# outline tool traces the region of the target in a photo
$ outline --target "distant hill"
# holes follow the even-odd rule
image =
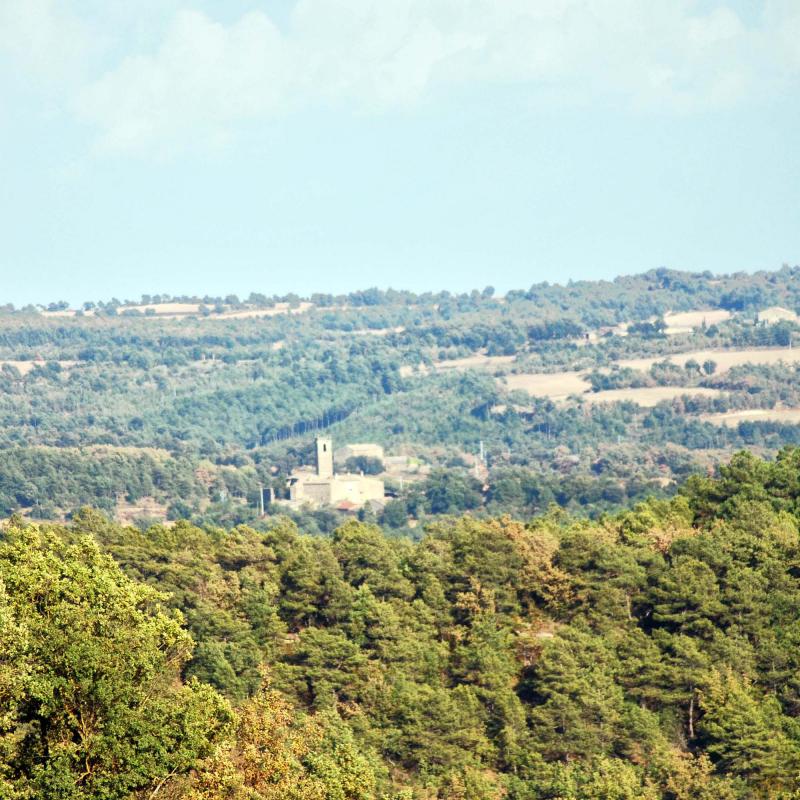
[[[426,467],[412,475],[386,475],[391,501],[378,521],[412,534],[426,518],[450,512],[530,514],[554,504],[592,516],[653,493],[668,496],[688,474],[708,471],[745,445],[767,455],[799,440],[800,385],[797,313],[800,309],[800,267],[719,276],[660,269],[611,281],[542,283],[498,296],[491,287],[460,294],[370,289],[345,295],[214,297],[144,295],[136,301],[102,301],[71,310],[66,303],[0,311],[0,508],[55,520],[88,503],[143,526],[153,519],[188,517],[207,525],[256,521],[263,486],[283,498],[289,472],[309,461],[312,436],[325,429],[339,445],[369,441]],[[329,531],[342,517],[328,510],[300,514],[311,530]]]

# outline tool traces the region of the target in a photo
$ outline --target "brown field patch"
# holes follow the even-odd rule
[[[258,309],[247,309],[226,311],[220,314],[213,313],[206,318],[210,320],[214,319],[218,320],[269,317],[285,314],[299,314],[307,312],[314,307],[312,303],[308,302],[301,302],[297,307],[291,308],[288,303],[278,303],[274,306],[270,308]]]
[[[748,409],[731,411],[717,414],[702,415],[701,419],[716,425],[727,427],[735,427],[741,422],[750,421],[754,422],[765,421],[773,421],[788,424],[800,424],[800,409],[794,408],[782,408],[778,409]]]
[[[721,394],[719,390],[701,387],[661,386],[655,387],[631,388],[609,390],[586,394],[583,399],[594,404],[631,401],[642,407],[650,408],[665,400],[671,400],[685,395],[694,396],[715,397]]]
[[[118,308],[119,315],[127,311],[138,311],[144,314],[145,312],[150,311],[157,316],[181,316],[199,313],[200,304],[194,303],[159,303],[155,304],[123,306]]]
[[[782,321],[798,322],[798,316],[794,311],[780,306],[773,306],[768,308],[760,310],[757,315],[758,321],[763,323],[772,324]]]
[[[704,322],[709,326],[723,322],[731,318],[731,313],[723,309],[708,309],[664,314],[664,320],[667,326],[666,333],[670,335],[684,333],[689,333],[693,330],[702,326]]]
[[[283,314],[298,314],[306,312],[312,308],[313,304],[306,302],[302,302],[296,307],[292,309],[288,303],[278,303],[269,308],[255,309],[226,310],[221,313],[212,312],[207,316],[202,316],[203,319],[216,320],[243,319],[247,318],[270,317]],[[118,309],[120,315],[127,311],[150,312],[147,316],[154,316],[162,318],[177,318],[200,315],[200,309],[203,304],[191,303],[163,303],[157,304],[125,306]]]
[[[0,362],[0,367],[7,365],[15,367],[19,371],[22,376],[26,375],[32,371],[36,366],[43,367],[50,362],[46,360],[32,360],[28,361],[22,360],[4,360]],[[74,366],[79,362],[64,360],[56,362],[64,369],[68,369]]]
[[[61,318],[75,317],[78,311],[74,309],[66,309],[65,310],[53,311],[43,310],[39,313],[44,317]],[[92,312],[83,312],[86,314],[90,314]]]
[[[548,373],[508,375],[503,379],[505,387],[510,390],[522,390],[533,396],[547,397],[555,401],[563,401],[574,395],[578,395],[588,403],[596,404],[629,401],[637,403],[640,407],[653,407],[663,400],[668,400],[685,395],[713,397],[721,394],[719,390],[700,387],[665,386],[608,390],[599,392],[590,392],[591,384],[582,377],[582,373],[573,372]]]
[[[715,362],[717,366],[715,374],[723,373],[734,367],[749,363],[754,365],[783,363],[791,364],[800,362],[800,349],[780,348],[752,348],[739,350],[704,350],[652,357],[621,360],[617,362],[620,367],[627,367],[638,370],[648,371],[652,365],[666,360],[678,365],[683,366],[687,360],[693,359],[702,365],[707,359]]]
[[[510,390],[522,390],[533,396],[548,397],[554,400],[563,400],[574,394],[583,394],[591,390],[591,384],[582,377],[582,373],[574,372],[558,372],[556,373],[543,373],[513,374],[505,376],[504,380],[506,387]]]

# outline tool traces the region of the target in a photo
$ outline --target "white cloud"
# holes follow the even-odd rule
[[[370,111],[410,108],[423,98],[448,87],[484,83],[516,83],[576,102],[596,102],[610,96],[643,108],[686,111],[727,106],[779,90],[800,71],[796,34],[800,26],[800,5],[794,0],[771,0],[758,27],[747,27],[731,8],[721,5],[701,14],[689,0],[297,0],[286,28],[280,29],[265,13],[255,10],[226,25],[200,11],[177,11],[158,46],[149,53],[129,56],[85,87],[75,104],[80,116],[98,129],[101,145],[112,150],[141,151],[224,141],[243,122],[320,104]],[[41,38],[34,51],[45,53],[59,36],[52,23],[54,6],[44,0],[0,0],[5,3],[48,10],[48,14],[21,14]]]
[[[87,26],[76,17],[68,13],[54,0],[0,0],[0,53],[9,56],[17,67],[25,70],[40,79],[59,82],[76,76],[84,69],[90,46],[90,38]]]
[[[277,110],[285,100],[291,77],[285,72],[290,63],[285,52],[285,43],[275,27],[264,14],[250,13],[228,28],[198,12],[184,11],[178,13],[160,49],[154,55],[127,57],[118,67],[86,88],[79,99],[79,111],[103,129],[105,145],[113,149],[135,149],[178,136],[212,139],[220,136],[230,124]]]

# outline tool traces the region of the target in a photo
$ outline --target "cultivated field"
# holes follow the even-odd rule
[[[554,373],[537,373],[508,375],[499,380],[508,390],[524,390],[533,396],[548,397],[554,400],[564,400],[574,394],[584,395],[592,403],[631,400],[645,407],[653,406],[662,400],[669,399],[685,394],[713,396],[719,393],[713,389],[681,387],[651,387],[636,389],[623,389],[592,393],[590,384],[582,377],[584,373],[569,371]],[[692,358],[701,365],[708,360],[716,362],[716,374],[723,373],[735,366],[746,364],[757,364],[800,363],[800,349],[780,348],[765,348],[721,351],[713,350],[695,351],[663,356],[621,360],[616,363],[620,367],[625,367],[646,372],[655,364],[666,360],[681,366]]]
[[[304,313],[313,307],[313,304],[308,302],[301,302],[297,307],[291,308],[288,303],[278,303],[274,306],[270,308],[260,309],[250,309],[226,311],[220,314],[213,313],[206,318],[210,320],[217,319],[236,319],[268,317],[284,314],[299,314]]]
[[[690,333],[693,329],[700,328],[704,323],[709,326],[723,322],[731,318],[731,313],[723,309],[709,309],[675,313],[668,313],[664,315],[664,320],[667,326],[666,333],[670,335],[684,333]]]
[[[579,395],[587,402],[594,404],[631,401],[643,407],[653,407],[663,400],[669,400],[685,395],[713,397],[720,394],[719,390],[700,387],[685,387],[677,386],[630,388],[591,392],[591,385],[577,372],[549,373],[508,375],[503,379],[505,387],[510,390],[523,390],[534,396],[547,397],[555,401],[563,401],[574,395]]]
[[[750,409],[733,411],[717,414],[702,415],[702,419],[716,425],[727,427],[736,427],[739,423],[749,421],[754,422],[771,421],[789,424],[800,424],[800,409],[792,408],[783,408],[781,409]]]
[[[564,400],[572,394],[582,394],[589,391],[592,386],[577,372],[560,372],[555,373],[515,374],[505,376],[504,380],[506,387],[510,390],[523,390],[533,396],[548,397],[554,400]]]
[[[45,310],[40,312],[42,316],[46,317],[61,318],[75,317],[78,312],[74,309],[64,309],[66,310],[50,311]],[[94,312],[84,312],[86,316],[91,316]]]
[[[36,366],[43,367],[49,362],[42,360],[5,360],[0,362],[0,367],[7,365],[15,367],[22,376],[29,374]],[[56,362],[64,369],[70,368],[76,365],[78,361],[69,361],[65,360]]]
[[[623,360],[617,362],[619,366],[644,371],[649,370],[652,365],[666,360],[678,365],[684,365],[688,360],[693,359],[702,365],[707,359],[716,362],[716,374],[722,373],[736,366],[747,364],[776,364],[782,362],[789,364],[800,362],[800,349],[782,348],[772,348],[756,349],[736,350],[704,350],[654,357]]]
[[[126,306],[119,309],[120,314],[126,311],[138,311],[142,313],[149,311],[158,316],[165,316],[169,317],[189,315],[198,313],[200,308],[199,304],[185,303],[159,303],[161,304],[142,305]]]
[[[174,319],[200,315],[201,304],[193,303],[160,303],[154,304],[119,306],[118,315],[133,311],[165,319]],[[213,312],[203,318],[211,320],[223,320],[268,317],[284,314],[299,314],[310,310],[314,305],[309,302],[301,302],[297,307],[291,308],[288,303],[276,303],[273,307],[260,309],[227,310],[220,313]],[[78,312],[74,309],[67,309],[58,311],[41,311],[42,316],[58,318],[75,317]],[[95,310],[83,311],[84,316],[95,316]]]
[[[657,387],[630,388],[602,391],[585,395],[584,400],[593,404],[607,403],[628,401],[633,402],[642,407],[654,407],[661,401],[674,399],[685,395],[694,396],[714,397],[722,394],[719,390],[701,387],[659,386]]]

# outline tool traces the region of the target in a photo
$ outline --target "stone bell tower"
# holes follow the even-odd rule
[[[317,475],[322,478],[332,478],[334,473],[333,466],[333,456],[332,439],[328,437],[318,437],[315,439],[316,453],[316,467]]]

